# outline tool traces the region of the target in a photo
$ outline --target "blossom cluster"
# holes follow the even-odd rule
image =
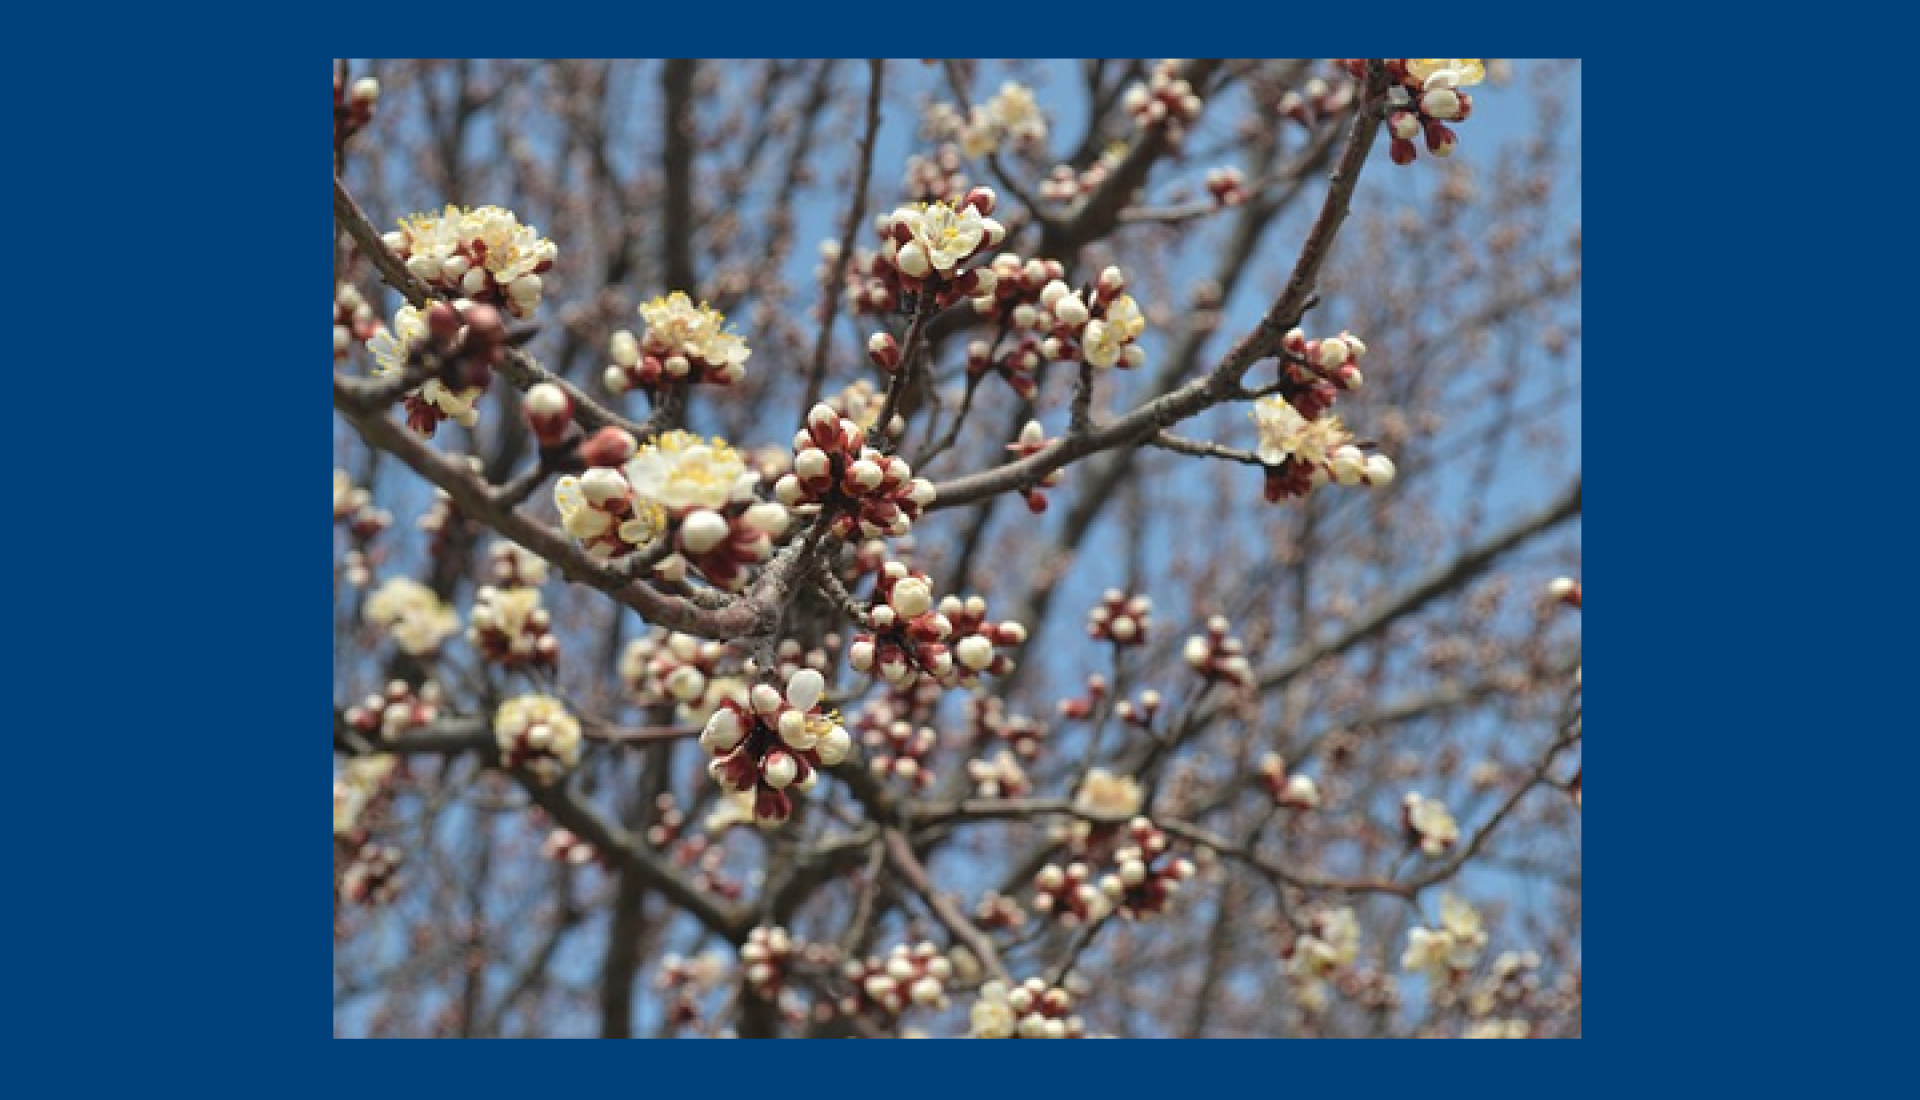
[[[753,686],[746,701],[724,700],[707,723],[699,741],[710,756],[709,775],[727,791],[754,794],[753,815],[756,823],[764,827],[778,826],[791,816],[793,805],[788,789],[807,790],[817,781],[817,768],[837,766],[851,752],[851,736],[832,712],[818,709],[825,690],[825,678],[815,669],[803,669],[790,676],[784,693],[765,682]]]
[[[793,471],[777,480],[774,493],[781,504],[801,514],[812,514],[829,505],[837,510],[830,531],[844,540],[858,532],[864,538],[898,537],[907,534],[924,508],[933,503],[935,492],[932,482],[915,477],[907,461],[868,446],[866,430],[823,403],[815,405],[808,415],[806,427],[795,435]]]
[[[1010,252],[997,255],[987,270],[994,272],[993,293],[973,298],[974,311],[991,316],[1022,338],[1000,356],[984,341],[974,341],[968,348],[968,371],[975,376],[993,368],[1023,396],[1032,396],[1033,374],[1042,361],[1081,361],[1098,368],[1133,368],[1145,363],[1145,350],[1138,342],[1145,329],[1145,318],[1136,301],[1125,292],[1127,278],[1118,266],[1106,266],[1092,285],[1076,290],[1065,281],[1065,268],[1058,260],[1024,259]]]
[[[393,639],[401,651],[417,658],[436,655],[445,639],[459,631],[459,617],[430,587],[408,578],[396,577],[386,581],[366,601],[362,614],[368,623]]]
[[[393,524],[392,512],[373,506],[371,494],[367,489],[354,486],[350,475],[345,470],[335,469],[333,473],[333,521],[345,527],[351,543],[343,559],[345,579],[354,587],[363,587],[371,582],[373,564],[377,557],[370,547],[374,539]]]
[[[494,716],[493,728],[503,767],[524,769],[543,783],[553,784],[578,763],[581,749],[581,732],[578,720],[568,713],[559,699],[543,694],[527,694],[504,701]]]
[[[709,685],[721,661],[729,655],[728,647],[723,643],[656,627],[646,635],[632,640],[623,652],[619,662],[619,672],[629,694],[639,706],[647,707],[675,703],[691,705],[707,698]]]
[[[670,791],[657,796],[655,821],[644,834],[647,845],[666,852],[674,865],[689,871],[694,885],[700,890],[730,900],[738,899],[744,892],[744,885],[724,875],[725,848],[706,835],[684,833],[687,818]],[[752,819],[750,795],[746,797],[747,805],[742,812],[737,794],[720,799],[719,821],[711,817],[704,823],[710,832],[720,833],[735,823],[744,823]]]
[[[355,345],[367,343],[383,327],[377,313],[354,285],[344,282],[337,285],[334,302],[333,339],[333,359],[336,364],[347,361]]]
[[[1018,458],[1026,458],[1039,453],[1052,446],[1054,441],[1047,438],[1042,424],[1037,420],[1028,420],[1013,443],[1007,445],[1007,449]],[[1039,479],[1024,492],[1023,499],[1030,513],[1037,515],[1045,513],[1050,503],[1045,491],[1059,486],[1065,478],[1065,467],[1053,470]]]
[[[1085,1036],[1084,1022],[1072,1013],[1074,998],[1069,991],[1060,987],[1051,987],[1042,979],[1032,978],[1011,988],[1003,980],[991,980],[981,986],[978,1000],[969,1011],[970,1037],[986,1039],[1022,1038],[1080,1038]]]
[[[1237,167],[1221,166],[1209,170],[1204,177],[1204,186],[1215,202],[1222,207],[1233,207],[1245,203],[1250,196],[1243,173]]]
[[[638,339],[630,330],[617,330],[610,339],[610,354],[613,362],[603,373],[603,383],[615,394],[635,389],[654,390],[663,383],[731,385],[744,377],[745,364],[752,354],[742,337],[728,330],[725,315],[702,302],[697,308],[685,292],[676,291],[646,302],[638,308],[646,327]]]
[[[668,994],[666,1013],[668,1023],[675,1027],[692,1026],[700,1021],[698,1000],[720,986],[728,968],[725,956],[714,950],[690,959],[671,953],[663,957],[656,981],[657,986]]]
[[[1011,656],[998,650],[1022,645],[1028,636],[1023,625],[1012,621],[996,623],[988,621],[985,599],[975,596],[964,600],[949,594],[935,607],[930,580],[897,561],[888,561],[878,571],[874,603],[864,616],[869,632],[856,635],[848,648],[849,663],[856,671],[872,673],[896,687],[922,676],[949,688],[975,683],[980,674],[1004,675],[1014,667]]]
[[[923,135],[933,140],[954,140],[967,157],[978,158],[997,152],[1003,147],[1023,151],[1041,146],[1048,136],[1048,123],[1031,89],[1009,79],[983,104],[976,104],[964,115],[951,104],[935,103],[926,110],[923,119]]]
[[[494,587],[504,590],[539,587],[545,583],[549,572],[549,565],[543,557],[508,540],[498,539],[491,543],[487,552],[487,571]]]
[[[1140,128],[1162,126],[1169,146],[1178,150],[1189,128],[1199,117],[1204,103],[1189,82],[1179,76],[1178,61],[1164,60],[1156,64],[1147,83],[1129,86],[1121,103]]]
[[[1116,913],[1125,920],[1136,920],[1162,913],[1182,884],[1198,872],[1192,860],[1171,855],[1169,837],[1146,817],[1134,817],[1116,838],[1106,862],[1112,869],[1101,873],[1085,860],[1075,860],[1063,866],[1054,862],[1043,867],[1035,876],[1035,909],[1055,916],[1067,928]]]
[[[1046,725],[1031,717],[1008,713],[1003,699],[996,695],[973,695],[965,701],[965,714],[971,726],[975,744],[984,744],[990,739],[1003,743],[1020,759],[1030,761],[1035,759],[1048,732]]]
[[[991,217],[998,198],[991,188],[980,186],[969,189],[961,199],[905,204],[875,220],[882,239],[881,248],[847,267],[855,312],[891,313],[915,306],[931,311],[942,309],[962,299],[991,294],[995,276],[990,268],[965,266],[998,246],[1006,237],[1006,227]]]
[[[383,740],[393,740],[410,730],[425,726],[436,719],[442,699],[442,689],[436,681],[428,680],[417,690],[403,680],[390,681],[383,692],[370,694],[360,703],[350,707],[344,712],[343,719],[347,726],[365,735]]]
[[[1039,197],[1048,201],[1069,202],[1090,194],[1102,186],[1127,153],[1127,145],[1117,142],[1108,145],[1086,170],[1077,172],[1070,164],[1059,164],[1054,166],[1048,177],[1039,183]]]
[[[1276,105],[1279,113],[1311,130],[1322,121],[1341,115],[1351,107],[1354,99],[1353,86],[1349,84],[1331,85],[1324,79],[1314,76],[1299,90],[1289,90],[1282,95]],[[1364,66],[1360,73],[1364,77]]]
[[[542,857],[553,862],[576,866],[597,862],[605,864],[605,857],[589,842],[563,827],[556,827],[550,831],[542,843],[541,852]]]
[[[1304,925],[1282,949],[1280,954],[1286,970],[1299,984],[1295,991],[1295,999],[1310,1010],[1324,1007],[1326,997],[1325,980],[1351,967],[1358,957],[1360,932],[1357,918],[1349,907],[1315,909],[1304,918]]]
[[[395,845],[369,842],[359,845],[353,852],[340,880],[340,894],[345,900],[358,904],[372,906],[388,904],[397,896],[402,882],[399,872],[403,861],[403,852]]]
[[[1393,462],[1383,454],[1367,454],[1337,417],[1328,413],[1341,391],[1359,389],[1365,380],[1358,366],[1367,349],[1364,343],[1347,331],[1335,337],[1309,340],[1301,329],[1293,329],[1282,341],[1287,356],[1281,367],[1280,391],[1256,401],[1250,413],[1260,437],[1255,455],[1266,466],[1265,495],[1272,502],[1303,496],[1329,481],[1345,486],[1382,487],[1391,483],[1396,473]]]
[[[1408,165],[1418,157],[1415,138],[1423,138],[1428,152],[1439,157],[1451,156],[1458,137],[1448,123],[1464,122],[1473,112],[1473,98],[1462,89],[1479,84],[1487,75],[1481,59],[1386,59],[1384,65],[1393,83],[1389,89],[1387,125],[1391,138],[1390,155],[1395,164]],[[1343,59],[1344,68],[1357,79],[1365,79],[1366,59]]]
[[[540,236],[534,227],[521,224],[513,212],[493,205],[469,209],[450,204],[437,214],[417,214],[400,220],[400,230],[386,234],[383,242],[417,278],[442,295],[498,306],[521,318],[532,315],[541,300],[544,285],[542,276],[552,268],[558,253],[554,243]]]
[[[1107,641],[1118,647],[1137,647],[1146,643],[1151,622],[1152,600],[1144,594],[1130,596],[1118,589],[1109,589],[1103,594],[1102,602],[1094,607],[1088,614],[1088,636],[1094,640]]]
[[[1223,682],[1246,688],[1254,685],[1253,670],[1240,639],[1231,635],[1231,624],[1225,616],[1216,615],[1209,618],[1206,625],[1207,634],[1188,637],[1183,649],[1183,658],[1187,665],[1208,682]]]
[[[368,811],[385,797],[398,764],[398,759],[388,753],[351,758],[333,784],[333,830],[336,838],[364,838],[361,821]]]
[[[1402,821],[1409,843],[1417,844],[1428,857],[1437,857],[1453,846],[1459,838],[1458,825],[1446,806],[1440,800],[1427,798],[1416,792],[1408,792],[1402,800]]]
[[[758,500],[759,476],[733,448],[718,438],[709,440],[675,429],[638,448],[622,467],[593,466],[580,476],[560,478],[553,496],[567,533],[581,541],[590,555],[604,559],[621,557],[669,536],[671,551],[656,567],[656,572],[670,580],[680,580],[691,566],[713,585],[732,592],[744,587],[747,567],[771,557],[774,536],[784,533],[791,518],[783,505]]]
[[[1410,972],[1423,972],[1436,982],[1450,981],[1470,970],[1478,961],[1487,941],[1487,935],[1478,912],[1462,900],[1447,893],[1441,900],[1441,925],[1436,928],[1417,926],[1409,930],[1407,947],[1401,958],[1401,969]]]
[[[869,1014],[888,1018],[898,1016],[911,1006],[938,1009],[948,1007],[946,984],[954,975],[953,963],[929,940],[913,946],[900,944],[893,947],[885,958],[869,957],[863,960],[849,960],[843,964],[842,973],[854,990],[839,999],[838,1008],[846,1016]]]
[[[540,590],[531,587],[499,588],[490,585],[479,588],[469,618],[468,639],[485,660],[509,669],[527,667],[552,668],[557,664],[559,653],[558,639],[550,632],[551,616],[543,606]]]
[[[388,376],[412,368],[430,375],[406,396],[405,407],[408,425],[421,434],[432,436],[440,423],[450,419],[470,428],[478,422],[477,402],[484,394],[508,346],[505,326],[496,308],[463,300],[452,303],[435,302],[423,310],[407,304],[397,311],[393,325],[374,334],[367,344],[376,361],[375,375]]]
[[[968,776],[974,783],[976,796],[989,799],[1017,798],[1031,792],[1032,784],[1019,760],[1013,753],[1002,748],[992,759],[976,758],[967,761]]]
[[[882,705],[865,709],[856,725],[867,748],[870,771],[879,778],[896,777],[908,783],[917,791],[929,790],[936,778],[935,773],[925,763],[939,742],[937,732],[930,726],[918,726],[904,719],[890,718],[891,712]]]

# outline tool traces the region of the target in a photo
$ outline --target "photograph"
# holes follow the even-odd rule
[[[1582,1033],[1582,63],[1563,59],[350,59],[333,61],[333,1033],[336,1038],[1579,1038]]]

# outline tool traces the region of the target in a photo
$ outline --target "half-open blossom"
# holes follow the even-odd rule
[[[527,694],[507,700],[495,714],[493,728],[503,764],[510,768],[523,768],[545,783],[554,783],[578,763],[581,744],[580,725],[557,698],[541,694]]]
[[[414,656],[428,656],[437,652],[442,642],[459,629],[459,616],[444,604],[432,589],[410,578],[396,577],[387,581],[369,597],[363,610],[364,619],[391,637],[402,651]]]

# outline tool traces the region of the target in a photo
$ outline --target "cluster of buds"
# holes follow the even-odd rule
[[[932,942],[924,941],[912,947],[902,944],[894,946],[885,959],[870,957],[860,961],[850,960],[843,964],[842,974],[852,985],[854,991],[840,998],[838,1008],[846,1016],[866,1014],[889,1018],[901,1015],[910,1005],[938,1010],[947,1007],[946,983],[953,977],[954,965]]]
[[[869,769],[879,778],[896,777],[908,783],[919,792],[932,787],[936,775],[925,762],[937,745],[938,735],[930,726],[917,726],[903,719],[885,720],[879,716],[886,712],[869,707],[859,724],[862,740],[869,750]]]
[[[394,577],[386,581],[367,600],[362,610],[365,621],[393,639],[400,650],[414,657],[429,657],[438,653],[443,642],[460,628],[458,615],[443,603],[432,589],[408,578]]]
[[[644,834],[647,845],[666,852],[676,867],[688,870],[695,886],[702,891],[730,900],[738,899],[744,891],[743,885],[724,876],[725,849],[705,835],[684,835],[686,817],[671,792],[663,792],[656,800],[656,819]]]
[[[784,506],[809,515],[827,506],[839,506],[831,527],[833,535],[850,541],[856,532],[865,539],[905,536],[924,508],[933,503],[935,491],[931,481],[914,477],[910,465],[898,456],[886,455],[866,445],[867,431],[821,402],[810,411],[805,428],[794,436],[794,469],[775,484],[775,495]]]
[[[581,749],[580,723],[567,712],[559,700],[543,694],[530,694],[509,699],[501,705],[494,718],[493,727],[502,765],[510,769],[523,769],[547,785],[556,782],[578,762]]]
[[[581,540],[590,555],[604,559],[621,557],[667,536],[671,550],[656,567],[656,572],[670,581],[682,580],[688,567],[696,568],[715,587],[734,592],[745,586],[747,568],[772,556],[774,536],[784,533],[791,519],[786,506],[758,499],[759,476],[734,449],[720,439],[709,440],[675,429],[640,447],[622,467],[594,466],[578,478],[562,477],[555,487],[555,500],[567,533]]]
[[[1155,65],[1147,83],[1130,85],[1121,103],[1141,129],[1162,125],[1169,147],[1179,149],[1189,127],[1199,118],[1203,104],[1189,82],[1179,76],[1180,65],[1174,60],[1164,60]]]
[[[537,588],[546,582],[549,570],[548,562],[536,553],[507,540],[495,540],[489,547],[487,569],[494,587],[502,589]]]
[[[1402,824],[1408,843],[1417,845],[1428,857],[1437,857],[1453,846],[1459,838],[1458,825],[1446,806],[1440,800],[1427,798],[1416,792],[1408,792],[1402,800]]]
[[[977,924],[984,929],[1018,929],[1026,923],[1028,916],[1016,899],[990,890],[975,907],[974,917]]]
[[[940,202],[964,195],[969,189],[970,181],[964,170],[963,154],[960,144],[948,141],[941,143],[932,154],[914,153],[907,158],[902,184],[903,192],[914,202]]]
[[[992,759],[976,758],[968,761],[967,770],[974,784],[977,797],[991,799],[1018,798],[1031,792],[1032,784],[1017,758],[1003,748]]]
[[[1423,138],[1428,151],[1435,156],[1449,156],[1457,143],[1457,136],[1447,123],[1464,121],[1472,114],[1473,100],[1463,89],[1480,83],[1485,77],[1485,67],[1480,59],[1386,59],[1384,63],[1393,84],[1389,89],[1387,126],[1391,136],[1390,157],[1398,165],[1411,164],[1417,157],[1416,138]],[[1366,59],[1343,59],[1343,66],[1357,79],[1365,79],[1367,64]]]
[[[401,883],[399,872],[403,859],[403,852],[394,845],[377,843],[363,843],[356,848],[341,876],[339,889],[342,898],[356,904],[371,906],[388,904],[397,896]]]
[[[1121,699],[1116,702],[1113,713],[1118,720],[1145,730],[1151,730],[1164,701],[1160,692],[1154,689],[1144,689],[1132,699]]]
[[[692,705],[706,697],[709,683],[722,660],[729,656],[728,647],[723,643],[656,627],[648,634],[629,642],[619,662],[619,673],[628,692],[636,703],[644,707],[675,703]]]
[[[615,394],[634,389],[653,391],[663,384],[681,383],[731,385],[744,377],[745,363],[752,355],[743,338],[727,329],[725,316],[702,302],[697,308],[686,293],[677,291],[642,304],[638,310],[646,326],[640,338],[627,330],[617,330],[610,339],[610,353],[613,363],[603,373],[603,383]]]
[[[392,512],[374,506],[370,492],[352,484],[351,477],[343,470],[335,469],[333,475],[333,521],[344,526],[349,536],[350,545],[343,560],[346,580],[355,587],[364,587],[371,582],[373,564],[378,555],[372,551],[372,542],[393,523]]]
[[[738,951],[744,969],[743,977],[747,986],[765,1000],[774,1001],[782,991],[797,947],[786,930],[779,926],[760,926],[752,929]]]
[[[1316,128],[1321,122],[1341,115],[1351,107],[1354,100],[1353,85],[1347,84],[1332,86],[1324,79],[1314,76],[1299,90],[1289,90],[1280,97],[1277,107],[1279,113],[1310,130]]]
[[[1108,146],[1084,172],[1077,172],[1071,165],[1061,164],[1054,166],[1048,177],[1039,184],[1039,197],[1044,200],[1065,203],[1071,202],[1094,192],[1102,186],[1127,153],[1127,145],[1116,142]]]
[[[1113,872],[1101,878],[1100,889],[1112,901],[1119,915],[1126,920],[1143,919],[1163,912],[1182,883],[1194,877],[1198,870],[1192,860],[1171,855],[1169,837],[1145,817],[1136,817],[1128,825],[1126,841],[1113,855]]]
[[[369,694],[360,704],[347,708],[343,717],[346,724],[357,732],[382,740],[394,740],[410,730],[424,727],[437,719],[443,691],[437,682],[428,679],[417,691],[402,679],[390,681],[383,693]]]
[[[1340,392],[1360,389],[1365,380],[1358,365],[1367,352],[1366,345],[1348,331],[1334,337],[1310,340],[1298,327],[1284,336],[1278,391],[1256,402],[1251,411],[1260,439],[1255,455],[1266,466],[1265,497],[1271,502],[1303,496],[1329,481],[1344,486],[1384,487],[1392,482],[1397,470],[1385,454],[1367,454],[1331,410]]]
[[[1057,705],[1057,713],[1061,719],[1071,721],[1086,721],[1094,715],[1108,695],[1110,688],[1105,675],[1093,673],[1086,678],[1086,691],[1085,695],[1062,698]]]
[[[1261,783],[1278,805],[1297,810],[1311,810],[1320,807],[1321,797],[1317,784],[1312,778],[1299,774],[1289,774],[1284,758],[1276,753],[1269,752],[1264,755],[1259,766]]]
[[[817,768],[839,765],[852,749],[851,735],[840,725],[835,714],[817,709],[825,690],[825,678],[813,669],[802,669],[789,678],[784,694],[766,682],[754,685],[745,703],[726,699],[712,715],[699,740],[710,756],[709,775],[727,791],[753,794],[754,821],[763,827],[775,827],[790,818],[793,806],[789,788],[805,791],[817,781]]]
[[[1013,657],[998,650],[1023,644],[1028,634],[1019,622],[989,622],[984,598],[976,596],[963,599],[949,594],[935,608],[929,579],[898,561],[887,561],[878,572],[874,602],[863,618],[870,632],[856,635],[848,650],[850,664],[856,671],[872,673],[898,688],[923,677],[947,688],[975,684],[980,674],[1004,675],[1013,669]]]
[[[408,371],[424,381],[406,395],[404,405],[408,425],[422,435],[433,436],[439,424],[450,419],[470,428],[478,422],[477,402],[484,394],[509,347],[509,334],[498,308],[465,300],[433,303],[423,310],[409,305],[400,307],[390,328],[383,328],[367,343],[376,360],[375,374],[382,376]]]
[[[1145,594],[1130,596],[1118,589],[1109,589],[1103,594],[1102,603],[1090,610],[1088,618],[1088,636],[1094,640],[1107,641],[1118,647],[1142,646],[1146,643],[1151,622],[1152,600]]]
[[[1435,983],[1453,983],[1476,965],[1487,942],[1487,934],[1479,914],[1464,901],[1447,893],[1441,899],[1441,923],[1438,928],[1416,927],[1409,930],[1408,943],[1401,960],[1402,970],[1409,972],[1423,972]]]
[[[1217,204],[1222,207],[1231,207],[1243,204],[1251,196],[1245,185],[1245,175],[1237,168],[1232,166],[1220,166],[1207,171],[1204,182],[1205,188]]]
[[[1045,725],[1032,717],[1008,714],[1003,698],[996,695],[975,695],[967,698],[965,705],[966,716],[971,726],[976,745],[991,738],[1007,745],[1019,759],[1034,761],[1048,732]]]
[[[1019,458],[1026,458],[1045,450],[1054,443],[1046,437],[1044,428],[1037,419],[1028,421],[1015,441],[1007,445],[1007,449]],[[1050,504],[1045,490],[1056,487],[1065,479],[1065,468],[1058,468],[1045,475],[1023,493],[1023,499],[1030,512],[1036,515],[1044,513]]]
[[[1549,598],[1553,601],[1578,610],[1582,607],[1582,588],[1579,582],[1569,577],[1562,576],[1554,579],[1548,587]]]
[[[1024,337],[1007,352],[995,359],[990,346],[976,340],[968,349],[968,372],[977,375],[994,368],[1023,396],[1031,396],[1032,376],[1042,361],[1081,361],[1098,368],[1134,368],[1145,362],[1145,351],[1137,342],[1145,330],[1145,318],[1135,300],[1125,292],[1127,278],[1118,266],[1106,266],[1093,284],[1076,290],[1065,281],[1065,269],[1057,260],[1023,259],[1013,253],[1002,253],[989,268],[995,275],[993,295],[974,298],[975,312],[989,314]]]
[[[383,326],[376,312],[353,284],[344,282],[336,287],[333,327],[333,356],[335,363],[346,362],[354,345],[364,344],[380,331]]]
[[[992,294],[995,286],[991,269],[964,266],[999,246],[1006,236],[1005,226],[991,217],[998,199],[993,189],[976,185],[959,202],[945,201],[901,206],[877,221],[884,241],[871,272],[890,284],[897,306],[913,302],[929,312],[947,307],[962,299]]]
[[[659,988],[668,994],[666,1013],[668,1025],[678,1028],[700,1023],[699,1000],[720,986],[728,969],[725,957],[717,952],[709,952],[688,960],[677,954],[669,954],[663,957],[656,981]]]
[[[1188,666],[1208,682],[1223,682],[1243,688],[1253,687],[1254,681],[1253,669],[1246,655],[1243,643],[1236,637],[1231,636],[1231,624],[1225,616],[1214,615],[1206,623],[1207,634],[1188,637],[1183,650],[1183,658]]]
[[[370,77],[362,77],[348,84],[343,79],[342,73],[336,68],[333,80],[333,147],[336,158],[340,155],[347,140],[364,128],[370,121],[381,90],[378,80]]]
[[[383,242],[417,278],[442,295],[498,306],[523,319],[533,313],[543,296],[543,275],[552,268],[558,252],[553,242],[539,236],[534,227],[521,225],[513,212],[493,205],[468,209],[449,204],[440,214],[422,214],[400,219],[400,230],[386,234]]]
[[[556,827],[550,831],[542,843],[541,852],[543,858],[553,862],[574,866],[597,863],[605,867],[606,859],[591,843],[562,827]]]
[[[1001,980],[991,980],[981,986],[979,999],[970,1010],[970,1036],[974,1038],[1017,1038],[1040,1039],[1083,1038],[1086,1032],[1081,1017],[1072,1014],[1074,998],[1066,988],[1050,987],[1043,979],[1033,978],[1010,989]]]
[[[558,639],[550,633],[551,616],[542,605],[541,592],[536,588],[498,588],[488,585],[478,589],[469,619],[468,640],[485,660],[509,669],[535,667],[551,669],[556,666],[559,654]]]

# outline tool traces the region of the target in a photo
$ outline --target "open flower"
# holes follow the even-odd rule
[[[442,642],[459,629],[459,616],[444,604],[431,588],[407,578],[397,577],[387,581],[368,599],[363,613],[366,620],[392,637],[402,651],[415,656],[426,656],[437,652]]]
[[[1096,768],[1089,772],[1074,800],[1074,809],[1079,812],[1104,817],[1125,817],[1138,813],[1142,804],[1142,792],[1138,781],[1128,776],[1116,776],[1104,769]]]
[[[553,242],[539,236],[534,227],[522,225],[511,211],[493,205],[469,209],[449,204],[440,214],[420,214],[401,219],[399,231],[387,234],[383,242],[405,263],[410,272],[442,293],[503,306],[516,316],[525,317],[539,304],[543,289],[542,274],[551,268],[558,254]]]
[[[1479,84],[1485,77],[1485,70],[1481,59],[1406,59],[1406,69],[1409,76],[1421,82],[1424,89],[1464,87]]]
[[[1251,413],[1259,434],[1258,458],[1263,462],[1276,466],[1290,458],[1309,467],[1327,465],[1337,449],[1351,442],[1352,438],[1336,416],[1309,420],[1277,393],[1256,402]]]
[[[1459,836],[1458,825],[1446,806],[1438,800],[1426,798],[1416,792],[1410,792],[1403,798],[1403,819],[1410,836],[1429,857],[1438,856],[1454,844]]]
[[[676,513],[695,508],[718,509],[733,501],[751,497],[760,477],[731,446],[718,438],[707,440],[686,431],[675,430],[662,433],[656,441],[643,445],[625,467],[626,478],[636,495]]]

